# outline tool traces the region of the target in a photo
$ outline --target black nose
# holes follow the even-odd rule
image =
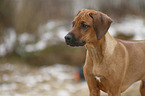
[[[73,38],[74,37],[70,34],[67,34],[65,37],[66,42],[71,42]]]

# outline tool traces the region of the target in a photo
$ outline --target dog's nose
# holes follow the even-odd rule
[[[72,41],[73,37],[71,34],[67,34],[65,37],[66,42],[68,42]]]

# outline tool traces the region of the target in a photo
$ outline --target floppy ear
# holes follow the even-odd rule
[[[88,14],[90,15],[90,16],[93,20],[93,26],[97,36],[97,39],[100,40],[107,32],[112,22],[112,19],[105,14],[100,12],[96,12]]]

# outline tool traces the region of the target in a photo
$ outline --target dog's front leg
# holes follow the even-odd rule
[[[140,90],[141,96],[145,96],[145,79],[141,81]]]
[[[99,82],[95,77],[92,72],[93,64],[89,56],[87,56],[84,67],[83,66],[84,75],[88,85],[90,93],[90,96],[100,96]]]
[[[84,75],[88,85],[90,93],[90,96],[100,96],[99,82],[100,81],[96,80],[96,78],[90,73],[90,69],[88,69],[86,65],[85,65],[83,69],[84,71]]]

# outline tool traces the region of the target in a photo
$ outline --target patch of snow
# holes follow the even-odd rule
[[[35,50],[35,46],[31,44],[25,46],[25,51],[28,52],[33,52]]]
[[[9,84],[5,83],[0,86],[1,91],[13,90],[17,88],[17,84],[15,83],[13,83]]]
[[[52,37],[53,39],[53,35],[52,32],[46,32],[42,34],[40,38],[42,40],[46,41],[51,39]]]
[[[10,28],[5,31],[9,34],[5,35],[6,37],[4,41],[5,41],[6,48],[11,51],[13,48],[14,44],[16,40],[16,33],[14,29]]]
[[[0,56],[5,56],[7,52],[6,51],[6,47],[4,43],[2,44],[0,44]]]
[[[5,32],[3,41],[0,45],[0,56],[5,56],[5,55],[13,50],[13,47],[16,41],[16,33],[14,29],[10,28],[8,29],[7,29],[3,32]]]
[[[24,44],[30,41],[34,41],[34,37],[35,39],[34,35],[30,34],[26,32],[24,33],[23,33],[18,36],[18,41],[19,39],[20,44]]]
[[[67,71],[65,72],[70,71],[71,68],[67,68],[71,66],[63,65],[57,64],[52,66],[47,67],[43,67],[40,69],[42,72],[51,74],[53,76],[58,79],[59,82],[62,82],[66,79],[72,79],[72,75],[71,77],[69,73],[65,73],[62,71]],[[55,71],[54,72],[54,70],[55,70]]]
[[[25,51],[28,52],[32,52],[41,50],[45,49],[47,44],[46,43],[45,41],[39,41],[35,44],[29,44],[25,46]]]
[[[64,90],[59,90],[56,96],[69,96],[71,95],[67,92],[69,91]]]
[[[126,35],[130,35],[133,34],[134,35],[133,40],[144,40],[145,38],[145,24],[143,18],[137,17],[127,17],[123,19],[122,20],[120,23],[113,24],[110,28],[109,31],[112,36],[115,36],[117,33],[118,32],[122,33]]]
[[[46,42],[44,41],[40,41],[36,43],[35,46],[36,50],[42,50],[46,48]]]
[[[65,36],[68,32],[65,27],[60,27],[57,34],[59,38],[63,41],[64,41],[64,38]]]
[[[0,71],[7,71],[5,70],[9,71],[13,71],[15,68],[15,66],[11,64],[7,63],[2,66],[4,67],[0,67]]]
[[[50,30],[54,28],[54,26],[55,28],[58,23],[54,21],[50,21],[44,26],[46,26],[48,30]]]
[[[44,85],[40,85],[40,89],[44,90],[49,91],[51,90],[51,86],[47,84],[42,84]]]

